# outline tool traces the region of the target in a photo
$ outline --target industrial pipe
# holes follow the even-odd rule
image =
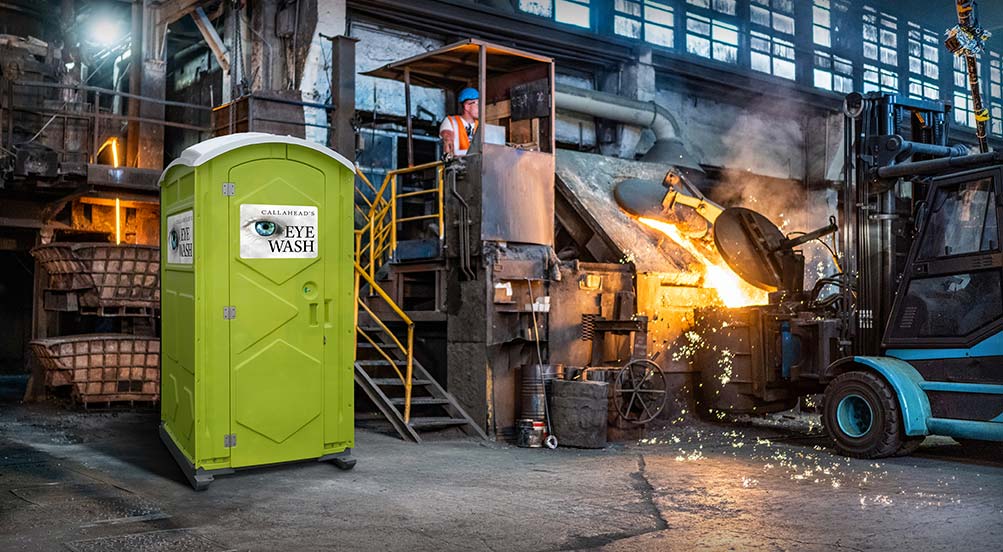
[[[994,151],[986,153],[956,157],[950,157],[902,164],[879,168],[876,173],[879,178],[893,178],[914,175],[930,174],[953,168],[962,168],[999,163],[1003,162],[1003,151]]]
[[[557,108],[627,124],[650,128],[656,136],[655,145],[642,157],[643,161],[672,163],[676,166],[698,170],[703,170],[686,149],[680,138],[679,125],[670,112],[656,103],[630,99],[613,94],[561,84],[555,84],[555,104]]]

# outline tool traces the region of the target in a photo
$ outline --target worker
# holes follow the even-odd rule
[[[459,115],[446,116],[440,127],[440,136],[443,141],[443,151],[445,156],[465,156],[479,125],[479,93],[475,88],[463,88],[458,97],[461,111]]]

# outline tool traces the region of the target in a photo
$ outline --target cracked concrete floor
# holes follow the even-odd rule
[[[325,464],[307,463],[248,471],[218,479],[206,493],[193,493],[156,437],[156,412],[79,413],[50,405],[0,405],[0,550],[150,551],[291,550],[825,550],[1003,550],[1003,463],[997,455],[973,456],[948,440],[929,440],[916,456],[878,461],[851,460],[829,453],[823,439],[770,429],[686,422],[655,432],[652,437],[599,451],[524,449],[467,440],[448,440],[415,445],[376,432],[358,431],[357,468],[347,473]]]

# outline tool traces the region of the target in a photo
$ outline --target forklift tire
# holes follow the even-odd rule
[[[882,378],[872,372],[852,371],[838,376],[827,387],[824,395],[822,420],[827,431],[834,441],[837,449],[841,454],[858,458],[879,458],[911,453],[920,444],[913,439],[904,437],[901,427],[901,411],[893,390]]]

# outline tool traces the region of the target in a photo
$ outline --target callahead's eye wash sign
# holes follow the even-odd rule
[[[177,264],[193,264],[193,211],[189,210],[167,217],[167,239],[168,243],[167,262]]]
[[[318,251],[318,208],[311,206],[244,204],[240,205],[240,258],[316,258]]]

